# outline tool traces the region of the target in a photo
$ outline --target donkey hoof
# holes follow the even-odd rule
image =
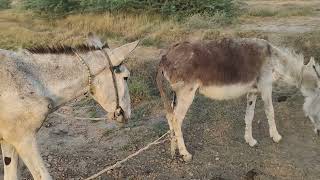
[[[183,155],[183,160],[186,162],[188,162],[192,160],[192,155],[190,154],[187,154]]]
[[[275,134],[277,135],[273,135],[272,138],[274,142],[278,143],[282,138],[283,137],[279,134]]]
[[[253,139],[251,140],[246,140],[246,142],[250,145],[248,146],[255,147],[253,146],[257,145],[257,140]]]

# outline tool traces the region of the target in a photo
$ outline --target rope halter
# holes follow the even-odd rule
[[[120,123],[126,123],[127,121],[124,116],[124,112],[121,106],[120,107],[119,95],[116,78],[115,73],[115,71],[119,72],[119,67],[121,64],[117,66],[113,66],[110,58],[108,54],[101,48],[100,49],[104,55],[107,60],[110,72],[111,72],[112,76],[113,83],[115,92],[116,100],[116,104],[115,113],[114,111],[113,116],[109,117],[110,118]],[[73,51],[77,58],[86,69],[86,71],[88,75],[88,91],[91,95],[92,93],[92,81],[94,77],[98,75],[102,72],[108,67],[106,66],[101,70],[94,75],[92,73],[90,70],[89,66],[85,61],[79,54],[79,53],[74,50]]]

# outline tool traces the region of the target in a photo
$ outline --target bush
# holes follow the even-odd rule
[[[37,13],[41,14],[58,15],[62,15],[66,13],[70,12],[74,10],[78,7],[78,1],[74,0],[24,0],[23,2],[23,6],[25,9],[29,9]]]
[[[160,13],[163,15],[171,15],[188,16],[201,13],[206,13],[214,16],[217,12],[224,12],[230,15],[234,15],[234,5],[233,0],[197,0],[199,1],[191,0],[170,0],[172,1],[164,0],[80,0],[80,7],[85,11],[111,11],[140,12],[145,12]]]
[[[235,14],[235,6],[233,0],[169,0],[171,1],[165,0],[56,0],[24,0],[24,7],[41,13],[59,14],[63,14],[68,13],[72,11],[91,12],[103,12],[107,11],[112,13],[116,12],[139,13],[152,13],[161,14],[167,16],[172,16],[172,15],[180,17],[190,16],[196,14],[207,14],[212,16],[218,13],[224,13],[230,17]]]
[[[0,11],[2,9],[6,9],[10,8],[10,1],[8,0],[0,0]]]

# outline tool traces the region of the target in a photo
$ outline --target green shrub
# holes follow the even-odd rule
[[[74,0],[24,0],[23,3],[23,7],[26,9],[28,9],[40,14],[58,15],[62,15],[66,13],[68,13],[75,10],[78,6],[78,1]]]
[[[10,1],[8,0],[0,0],[0,11],[2,9],[6,9],[10,8]]]
[[[44,14],[63,14],[68,13],[73,11],[90,12],[104,12],[106,11],[114,13],[118,12],[137,13],[152,13],[161,14],[165,16],[176,16],[182,18],[196,14],[207,14],[213,16],[219,13],[224,13],[228,16],[232,17],[235,13],[235,6],[233,0],[169,0],[171,1],[165,0],[24,0],[24,8],[32,10]]]

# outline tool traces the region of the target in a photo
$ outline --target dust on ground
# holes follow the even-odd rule
[[[257,101],[253,127],[254,136],[258,141],[258,147],[249,147],[244,140],[244,118],[246,102],[244,97],[229,101],[213,101],[201,96],[197,96],[184,122],[183,131],[187,148],[194,156],[191,162],[185,163],[178,157],[171,159],[169,148],[169,142],[157,145],[129,161],[122,166],[103,175],[98,179],[225,179],[229,180],[248,179],[264,179],[268,180],[277,179],[315,180],[320,178],[320,140],[313,132],[311,123],[304,115],[302,110],[303,98],[296,88],[277,85],[274,89],[274,105],[277,127],[283,138],[279,144],[273,143],[268,134],[268,127],[261,99]],[[138,118],[128,124],[126,128],[119,129],[114,123],[100,121],[76,120],[71,116],[90,117],[100,117],[105,114],[101,107],[89,98],[84,97],[74,101],[59,110],[60,113],[68,114],[67,119],[55,114],[50,115],[37,135],[42,156],[52,176],[56,179],[83,179],[124,158],[155,139],[168,130],[167,124],[158,99],[151,103],[152,112],[141,111],[142,104],[135,104],[133,114]],[[243,21],[239,28],[277,33],[297,33],[320,28],[319,14],[311,17],[258,18]],[[141,47],[134,54],[134,60],[156,62],[161,49]],[[22,165],[22,178],[31,179],[30,172]],[[260,6],[262,2],[267,6],[274,6],[281,1],[259,1]],[[287,1],[287,3],[301,5],[302,1]],[[248,1],[251,6],[257,5],[258,1]],[[318,4],[318,1],[303,1],[310,4]],[[0,164],[1,173],[4,167]]]

